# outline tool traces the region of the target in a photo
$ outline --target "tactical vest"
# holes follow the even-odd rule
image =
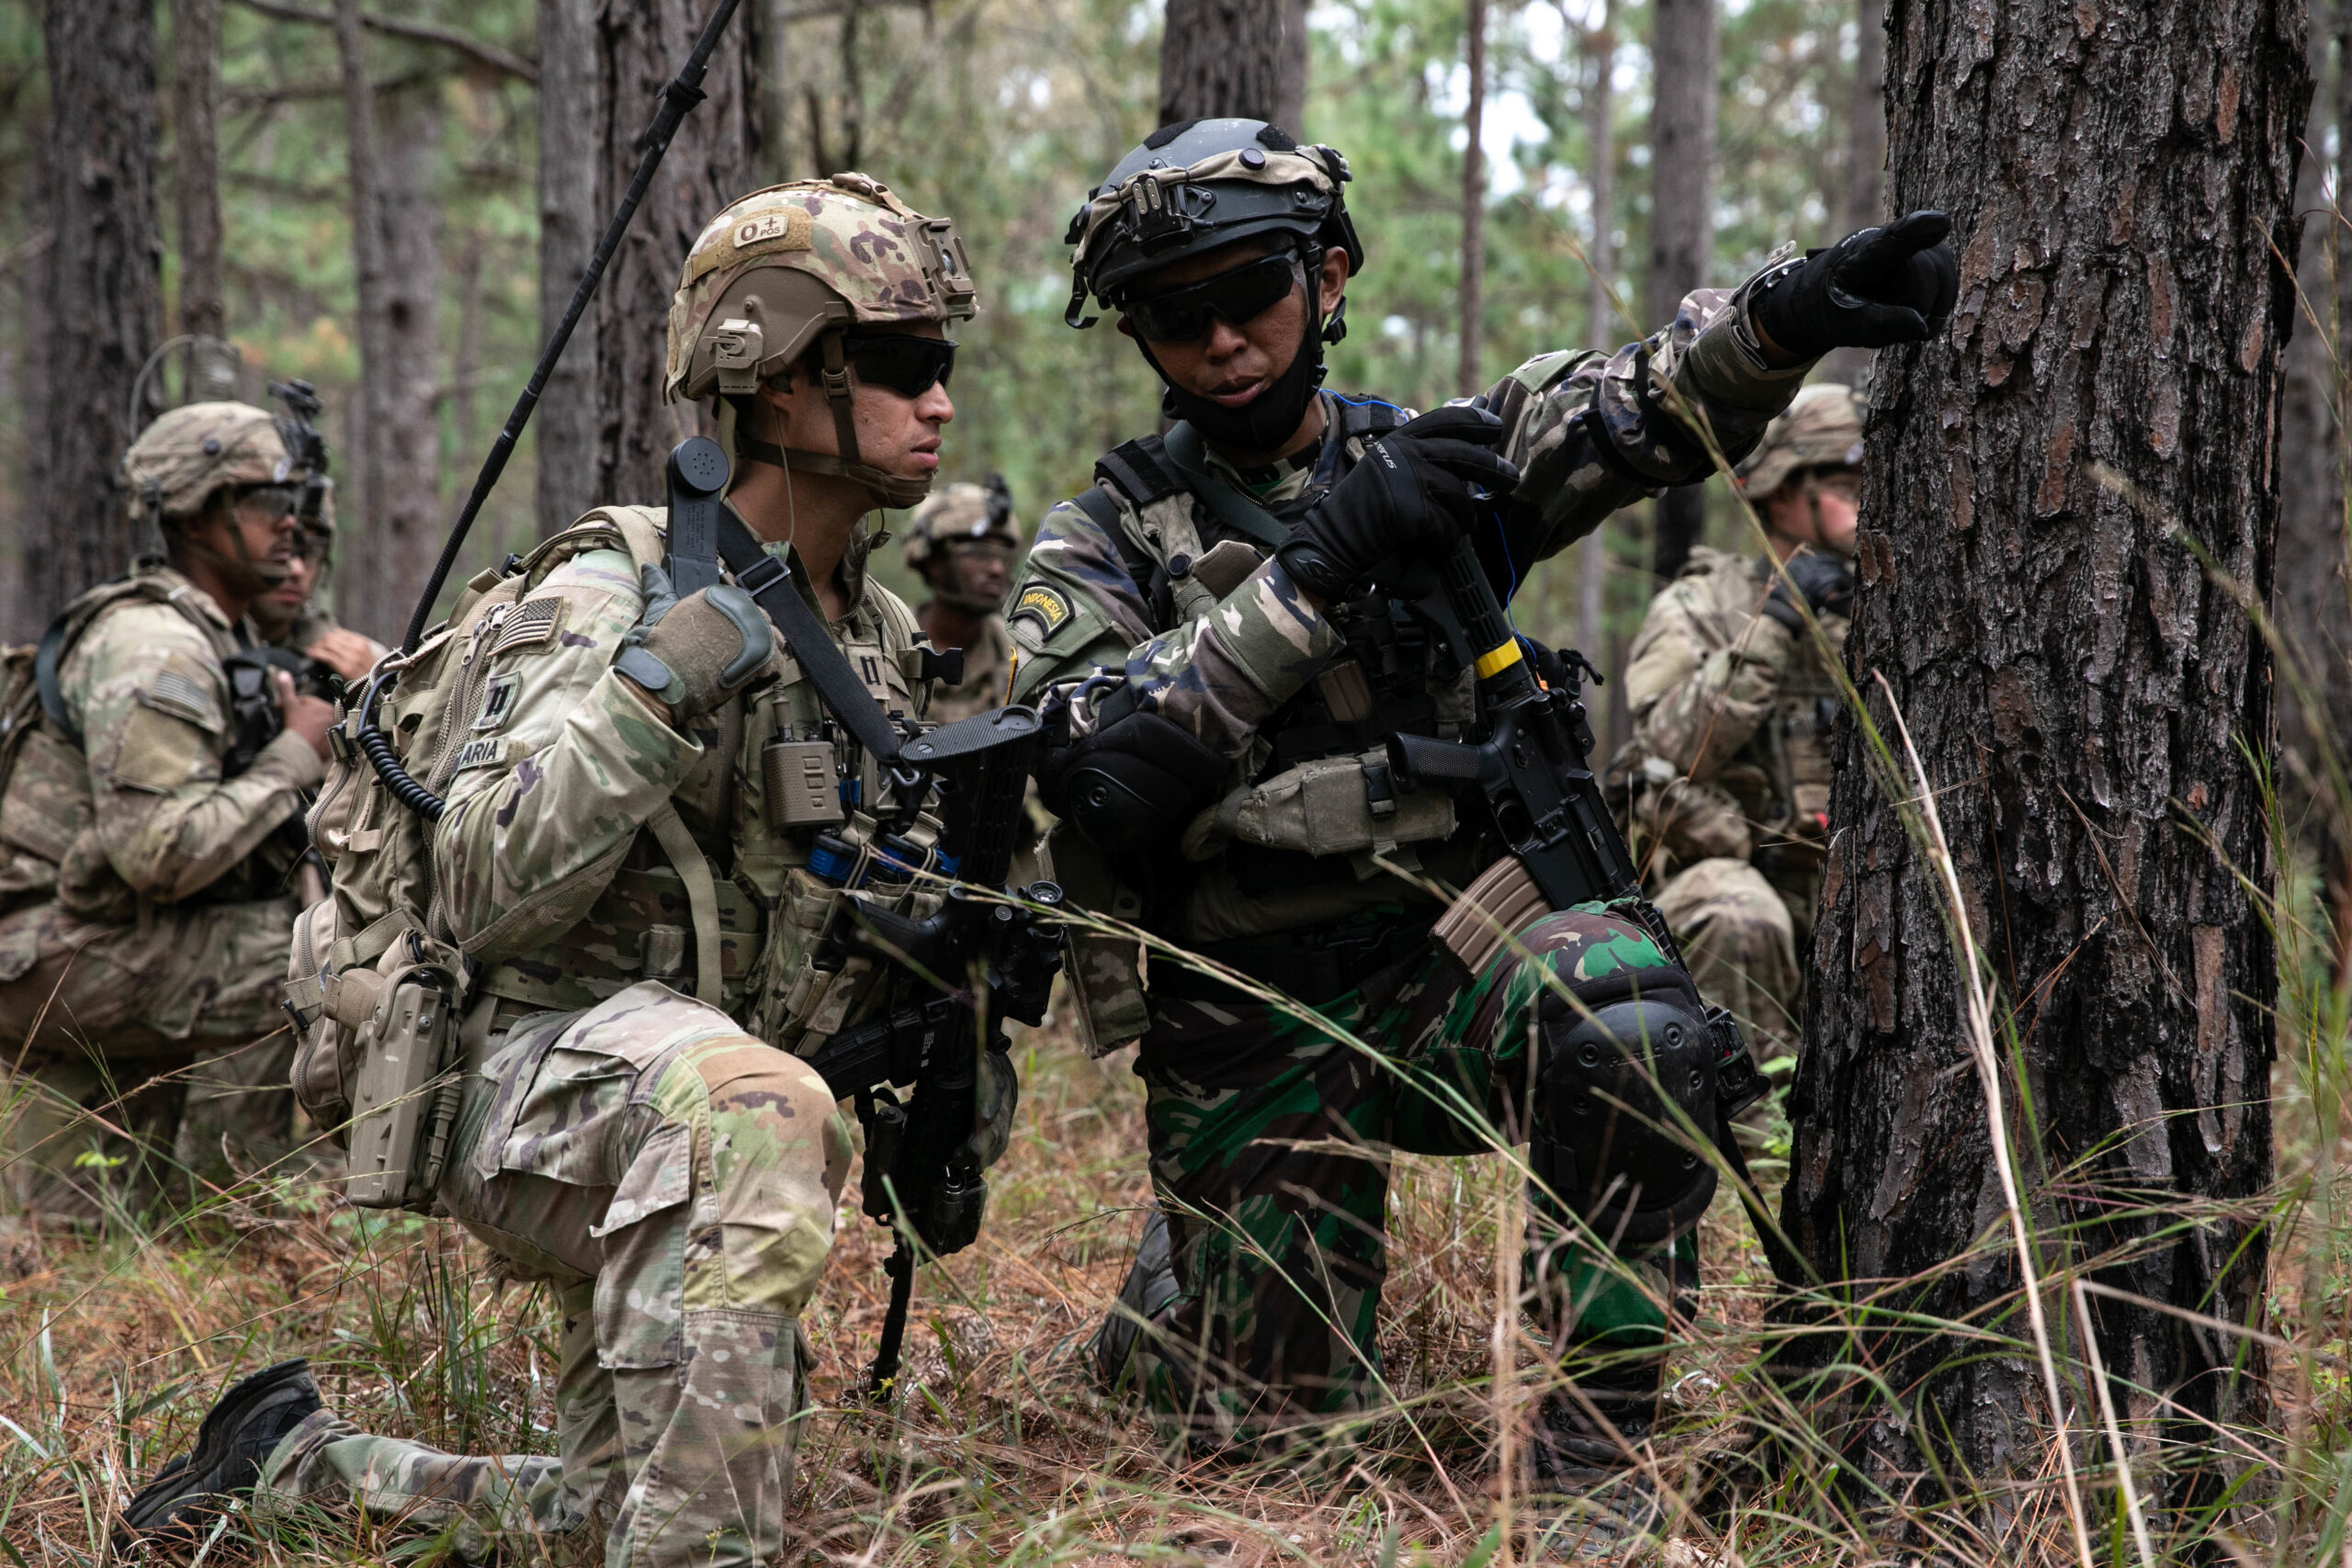
[[[1227,862],[1246,886],[1273,888],[1368,874],[1370,855],[1452,838],[1458,825],[1449,797],[1398,795],[1386,784],[1385,737],[1400,731],[1456,739],[1475,720],[1475,683],[1466,640],[1440,595],[1413,600],[1369,592],[1325,612],[1346,648],[1261,728],[1242,765],[1243,782],[1185,834],[1184,853],[1193,862],[1210,859],[1228,841],[1252,850]],[[1196,436],[1181,425],[1167,437],[1148,435],[1115,447],[1096,465],[1097,486],[1074,502],[1111,537],[1159,631],[1204,615],[1283,540],[1286,528],[1329,488],[1327,475],[1297,498],[1262,510],[1208,471]],[[1351,464],[1361,460],[1367,444],[1405,422],[1406,413],[1386,403],[1337,399],[1337,450]],[[1136,527],[1128,528],[1111,491],[1133,507]]]
[[[295,1078],[307,1110],[330,1128],[347,1119],[368,1032],[395,973],[413,961],[434,962],[453,977],[468,1006],[469,1050],[522,1012],[586,1008],[639,980],[655,979],[719,1006],[752,1032],[784,1048],[831,1033],[857,1013],[879,976],[861,958],[820,976],[806,962],[842,889],[808,871],[816,817],[857,855],[869,855],[877,829],[863,809],[880,784],[875,767],[824,712],[787,651],[777,649],[778,678],[708,716],[722,734],[672,801],[651,818],[585,916],[543,947],[485,967],[458,957],[434,885],[430,823],[400,803],[358,750],[356,711],[332,736],[335,757],[309,824],[334,876],[334,897],[298,919],[288,988],[307,1035]],[[450,616],[411,656],[378,721],[407,770],[435,795],[447,795],[492,696],[491,661],[552,636],[561,623],[556,596],[539,592],[556,568],[589,549],[621,549],[640,568],[664,559],[662,508],[601,508],[505,570],[481,573],[466,585]],[[849,663],[885,708],[920,716],[921,634],[910,612],[887,593],[862,594],[838,641]],[[936,848],[938,823],[925,816],[906,837],[925,853]],[[811,766],[833,797],[829,813],[809,810]],[[916,914],[933,894],[908,892],[881,900]],[[700,825],[691,829],[677,807],[686,799]]]
[[[0,912],[56,897],[87,919],[121,919],[136,917],[136,898],[113,873],[96,840],[95,809],[85,743],[66,707],[59,675],[74,647],[102,615],[118,605],[139,600],[173,608],[203,636],[217,659],[224,660],[240,648],[232,633],[214,624],[186,598],[186,581],[142,565],[132,573],[84,592],[51,623],[38,644],[11,647],[0,653]],[[249,890],[251,857],[204,891],[212,900],[261,896]],[[60,879],[70,862],[75,872]]]

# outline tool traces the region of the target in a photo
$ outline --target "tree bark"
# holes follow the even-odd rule
[[[1276,120],[1283,95],[1284,29],[1281,24],[1291,0],[1168,0],[1161,49],[1159,114],[1160,124],[1200,118],[1230,117]]]
[[[753,85],[742,31],[730,28],[713,56],[704,85],[707,96],[684,122],[604,281],[596,324],[597,502],[658,502],[663,495],[663,463],[672,446],[696,432],[695,410],[662,402],[666,346],[663,325],[686,254],[708,219],[750,186]],[[639,160],[636,141],[705,16],[701,0],[604,0],[598,28],[598,114],[601,151],[595,223],[613,209]]]
[[[357,0],[338,0],[336,35],[345,93],[359,353],[356,558],[365,563],[370,592],[352,603],[354,626],[385,641],[402,634],[441,545],[438,504],[437,352],[438,209],[428,180],[441,134],[437,100],[426,93],[390,95],[381,105],[368,73]]]
[[[1465,0],[1464,7],[1468,96],[1464,118],[1465,139],[1462,175],[1462,242],[1457,384],[1460,396],[1472,397],[1484,390],[1481,370],[1483,338],[1483,282],[1485,265],[1485,201],[1487,182],[1482,143],[1486,68],[1486,0]]]
[[[2236,875],[2271,886],[2256,780],[2238,747],[2267,759],[2273,743],[2268,660],[2243,604],[2208,578],[2183,534],[2249,595],[2272,581],[2282,347],[2293,324],[2291,281],[2269,246],[2294,254],[2293,175],[2308,88],[2299,0],[1893,0],[1889,35],[1892,206],[1950,210],[1961,255],[1961,303],[1937,342],[1880,355],[1849,663],[1880,727],[1894,735],[1883,679],[1919,748],[2005,1038],[2002,1087],[2045,1277],[2111,1247],[2095,1278],[2150,1301],[2239,1323],[2259,1317],[2267,1247],[2257,1197],[2269,1184],[2272,944]],[[1873,779],[1851,723],[1841,726],[1808,1030],[1791,1100],[1795,1139],[1783,1223],[1827,1280],[1900,1281],[1853,1334],[1804,1340],[1791,1365],[1868,1365],[1875,1381],[1842,1384],[1820,1414],[1856,1473],[1907,1497],[1934,1493],[1933,1475],[1970,1474],[1989,1487],[2046,1476],[2052,1420],[2032,1355],[1897,1325],[1905,1310],[2026,1340],[2018,1285],[1942,899],[1893,801],[1917,797],[1916,781]],[[2197,1419],[2256,1420],[2266,1398],[2237,1338],[2122,1302],[2098,1300],[2096,1328],[2117,1405],[2139,1444],[2175,1443],[2139,1480],[2153,1504],[2176,1509],[2215,1495],[2218,1441]],[[2095,1405],[2077,1381],[2068,1396],[2077,1440]],[[2051,1288],[2050,1318],[2071,1326],[2073,1304]]]
[[[1831,205],[1837,232],[1824,242],[1883,221],[1886,130],[1884,91],[1885,0],[1857,0],[1857,52],[1848,128],[1842,199]],[[1818,378],[1862,388],[1874,354],[1869,349],[1838,349],[1824,360]]]
[[[153,7],[142,0],[48,0],[43,8],[43,42],[50,89],[50,212],[55,238],[45,260],[42,362],[47,391],[39,412],[40,482],[32,527],[27,530],[27,584],[35,604],[51,615],[74,593],[123,570],[152,539],[146,525],[133,523],[113,476],[127,445],[160,409],[128,407],[140,369],[162,337],[160,224],[156,192],[157,91]]]
[[[538,0],[537,51],[539,74],[539,322],[541,342],[550,337],[567,308],[591,254],[603,214],[599,211],[600,127],[604,118],[594,0]],[[599,426],[594,400],[599,381],[597,319],[593,313],[575,333],[548,380],[531,424],[536,448],[535,512],[539,535],[551,537],[597,503]]]
[[[217,126],[220,88],[220,0],[173,0],[175,72],[174,100],[175,157],[175,181],[180,249],[178,330],[184,333],[220,337],[226,332],[221,262],[222,227],[219,176]]]
[[[2278,580],[2274,608],[2282,638],[2301,660],[2313,685],[2314,709],[2306,713],[2290,688],[2282,689],[2280,720],[2282,750],[2308,765],[2318,761],[2314,742],[2323,733],[2352,740],[2352,680],[2346,680],[2346,660],[2352,657],[2352,612],[2347,611],[2344,522],[2331,347],[2335,310],[2336,231],[2327,201],[2326,134],[2334,107],[2316,94],[2302,132],[2304,148],[2296,185],[2295,205],[2304,220],[2296,276],[2301,296],[2294,336],[2288,345],[2279,457],[2279,558],[2298,564]],[[2329,41],[2327,28],[2311,27],[2308,62],[2314,84],[2324,78]]]
[[[1718,47],[1715,0],[1655,0],[1651,39],[1654,93],[1650,141],[1652,198],[1645,328],[1653,330],[1673,319],[1685,294],[1704,283],[1712,249],[1712,166],[1715,141]],[[1702,533],[1705,507],[1702,484],[1668,490],[1657,502],[1652,567],[1662,581],[1678,574]]]
[[[1614,37],[1611,0],[1600,0],[1597,24],[1583,39],[1585,74],[1581,107],[1588,158],[1593,222],[1586,254],[1590,273],[1586,344],[1599,349],[1617,341],[1620,330],[1610,286],[1614,274],[1614,162],[1612,75],[1614,65]],[[1603,625],[1608,524],[1579,541],[1577,646],[1590,657],[1600,657]],[[1614,701],[1609,694],[1599,694],[1593,701]]]
[[[1280,75],[1271,120],[1300,140],[1307,139],[1303,121],[1311,68],[1311,39],[1308,24],[1309,0],[1283,0]]]

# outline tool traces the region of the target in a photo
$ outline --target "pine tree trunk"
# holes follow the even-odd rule
[[[1465,53],[1469,80],[1462,181],[1462,244],[1456,395],[1472,398],[1485,389],[1482,373],[1486,173],[1482,143],[1487,58],[1485,0],[1465,0]]]
[[[1309,0],[1281,0],[1283,35],[1280,56],[1280,76],[1271,118],[1273,123],[1302,140],[1309,140],[1304,125],[1304,113],[1311,66],[1311,41],[1308,28]]]
[[[2347,611],[2343,503],[2339,484],[2335,371],[2331,345],[2337,231],[2327,202],[2326,135],[2335,106],[2314,93],[2297,182],[2295,205],[2304,220],[2297,276],[2301,295],[2293,340],[2288,344],[2279,457],[2279,559],[2298,565],[2279,577],[2274,606],[2281,637],[2301,658],[2313,684],[2314,708],[2308,714],[2283,685],[2279,716],[2282,750],[2308,764],[2317,763],[2316,737],[2331,732],[2340,742],[2352,739],[2352,679],[2346,679],[2346,660],[2352,656],[2352,611]],[[2314,84],[2324,79],[2330,39],[2324,24],[2310,28],[2309,64]]]
[[[711,60],[704,87],[708,96],[684,120],[605,277],[596,315],[596,408],[598,436],[594,502],[660,503],[664,495],[663,466],[672,446],[696,432],[693,407],[664,404],[662,392],[666,350],[664,325],[684,258],[702,228],[721,208],[749,189],[753,92],[744,31],[730,28]],[[706,17],[701,0],[607,0],[599,12],[597,116],[601,130],[601,163],[594,223],[614,209],[639,161],[638,140]]]
[[[1229,117],[1277,120],[1283,92],[1283,18],[1289,0],[1168,0],[1161,49],[1159,115],[1160,124],[1198,118]]]
[[[180,250],[178,321],[180,333],[219,337],[226,331],[221,262],[222,228],[216,128],[220,88],[220,0],[173,0],[175,75],[174,104],[175,158],[175,181]]]
[[[1601,0],[1596,25],[1583,39],[1584,71],[1582,116],[1589,173],[1593,226],[1586,254],[1590,272],[1585,344],[1596,349],[1618,342],[1623,331],[1610,290],[1614,275],[1614,157],[1612,75],[1616,51],[1611,0]],[[1601,657],[1609,523],[1577,543],[1578,599],[1577,648],[1592,659]],[[1594,699],[1607,705],[1616,700],[1612,690],[1601,693]]]
[[[38,412],[39,486],[26,538],[28,591],[42,615],[53,614],[74,593],[125,569],[150,540],[151,530],[132,521],[113,477],[125,447],[158,410],[129,408],[138,373],[161,337],[160,223],[155,186],[157,90],[153,6],[141,0],[48,0],[43,8],[43,42],[50,88],[49,212],[55,237],[43,262],[45,296],[40,352],[46,391]]]
[[[2247,1203],[2269,1183],[2272,944],[2236,876],[2272,885],[2256,779],[2238,748],[2267,759],[2273,746],[2269,662],[2241,604],[2210,581],[2176,525],[2250,595],[2267,594],[2272,578],[2282,352],[2293,323],[2291,282],[2269,247],[2293,254],[2292,184],[2308,88],[2301,0],[1892,0],[1889,41],[1892,209],[1949,209],[1961,255],[1961,304],[1937,342],[1880,354],[1849,665],[1890,736],[1886,681],[1925,761],[1999,1017],[2013,1022],[2020,1082],[2003,1043],[2003,1091],[2045,1275],[2107,1247],[2130,1253],[2094,1277],[2149,1301],[2242,1323],[2259,1317],[2267,1242]],[[1956,966],[1935,881],[1850,723],[1841,727],[1808,1031],[1789,1108],[1797,1129],[1783,1220],[1810,1263],[1830,1280],[1912,1280],[1880,1302],[2028,1341]],[[1882,1314],[1852,1337],[1805,1341],[1806,1355],[1871,1367],[1823,1413],[1858,1472],[1903,1495],[1933,1492],[1929,1458],[1991,1483],[2047,1475],[2052,1416],[2031,1352],[1991,1354],[1983,1340],[1903,1333]],[[2098,1343],[2154,1506],[2212,1498],[2219,1441],[2197,1419],[2257,1419],[2266,1398],[2243,1341],[2145,1308],[2098,1301]],[[2068,1395],[2078,1442],[2096,1407],[2078,1382]],[[2045,1306],[2063,1334],[2074,1313],[2053,1287]]]
[[[380,444],[379,490],[370,498],[368,544],[375,563],[370,607],[385,618],[372,635],[390,641],[403,631],[444,542],[449,520],[440,507],[440,367],[438,300],[441,260],[440,194],[436,178],[443,129],[440,94],[433,85],[383,96],[378,104],[379,185],[375,206],[384,267],[382,359],[368,374],[381,395],[381,420],[368,434]]]
[[[600,125],[604,118],[597,50],[596,0],[538,0],[537,52],[539,70],[539,323],[542,342],[552,335],[572,297],[605,217],[599,209]],[[593,306],[548,379],[531,423],[536,448],[535,520],[542,537],[560,532],[596,503],[599,427],[594,400],[597,389],[598,320]]]
[[[1884,166],[1886,149],[1884,98],[1885,0],[1857,0],[1858,45],[1840,199],[1830,203],[1836,230],[1823,243],[1884,221]],[[1874,355],[1869,349],[1838,349],[1825,359],[1817,378],[1861,388]]]
[[[1670,322],[1686,293],[1704,283],[1712,251],[1712,173],[1716,125],[1717,29],[1714,0],[1654,0],[1651,42],[1655,81],[1650,142],[1652,199],[1645,331]],[[1668,490],[1656,503],[1653,568],[1662,581],[1678,574],[1702,533],[1704,511],[1703,485]]]

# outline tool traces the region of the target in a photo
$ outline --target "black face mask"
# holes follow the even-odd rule
[[[1322,318],[1310,312],[1306,318],[1302,342],[1289,367],[1251,402],[1235,409],[1177,388],[1159,367],[1146,341],[1136,339],[1146,358],[1164,382],[1163,411],[1169,417],[1189,422],[1210,445],[1233,452],[1254,454],[1276,450],[1294,434],[1324,378]]]

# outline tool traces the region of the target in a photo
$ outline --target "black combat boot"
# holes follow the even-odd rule
[[[1634,1452],[1657,1426],[1659,1362],[1578,1370],[1575,1394],[1562,1389],[1547,1394],[1539,1410],[1530,1448],[1532,1493],[1552,1498],[1559,1512],[1544,1529],[1544,1547],[1577,1561],[1617,1562],[1659,1532],[1664,1511],[1648,1474],[1635,1462]]]
[[[288,1434],[322,1404],[304,1359],[296,1358],[254,1372],[230,1388],[202,1421],[193,1451],[169,1461],[126,1506],[114,1544],[118,1556],[126,1556],[142,1545],[194,1542],[232,1495],[250,1492],[259,1478],[260,1464]]]
[[[1165,1215],[1155,1207],[1148,1218],[1129,1275],[1089,1347],[1101,1389],[1107,1393],[1116,1392],[1127,1372],[1135,1348],[1146,1323],[1155,1318],[1182,1292],[1172,1263],[1172,1237]]]

